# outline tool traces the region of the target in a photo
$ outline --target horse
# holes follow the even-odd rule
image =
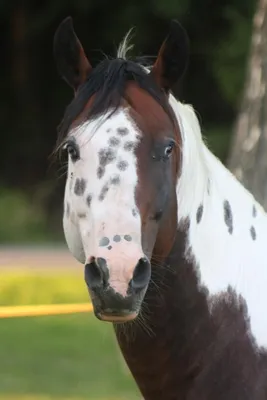
[[[84,265],[84,275],[96,318],[112,323],[120,349],[144,399],[149,400],[260,400],[267,399],[267,236],[267,217],[263,208],[209,149],[202,136],[200,124],[193,107],[175,98],[172,93],[174,87],[183,77],[189,61],[189,40],[186,32],[176,20],[171,21],[169,31],[160,48],[155,63],[149,66],[127,57],[129,42],[127,35],[120,45],[115,58],[105,58],[93,68],[74,30],[72,18],[68,16],[58,27],[54,36],[54,57],[59,74],[73,90],[73,99],[67,107],[59,128],[56,150],[67,152],[68,162],[64,201],[63,229],[68,248],[74,257]],[[203,92],[203,102],[208,94]]]

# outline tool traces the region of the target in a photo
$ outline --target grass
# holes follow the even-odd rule
[[[11,400],[44,400],[51,399],[55,400],[116,399],[139,399],[138,392],[132,379],[122,360],[117,347],[111,325],[98,321],[93,314],[67,316],[28,318],[5,320],[0,320],[0,399]]]
[[[0,306],[13,305],[49,304],[83,303],[89,302],[89,295],[84,280],[83,271],[65,271],[63,270],[58,272],[53,272],[53,274],[34,272],[29,270],[22,271],[18,270],[9,272],[5,271],[0,273]]]
[[[136,386],[121,357],[111,325],[98,321],[93,314],[85,314],[28,318],[0,319],[0,400],[131,400],[140,399]],[[18,271],[0,272],[0,305],[7,305],[46,304],[90,302],[89,296],[83,278],[83,272],[62,271],[51,274],[29,271]]]

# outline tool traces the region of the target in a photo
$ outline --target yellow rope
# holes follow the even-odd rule
[[[53,398],[54,400],[54,398],[58,400],[88,400],[88,398],[85,399],[84,397],[60,397],[56,396],[56,397],[37,395],[15,395],[7,394],[9,395],[4,394],[6,395],[0,395],[0,400],[50,400]],[[102,399],[104,398],[98,398],[98,400],[126,400],[123,398],[117,398],[111,397],[113,398],[108,398]]]
[[[92,312],[93,308],[92,304],[88,303],[82,304],[67,304],[45,305],[40,305],[18,306],[8,306],[0,307],[0,318],[28,317],[35,316],[55,315],[66,314],[81,313]]]
[[[0,395],[0,400],[50,400],[53,398],[54,400],[54,398],[58,400],[88,400],[88,398],[85,399],[84,397],[57,397],[59,396],[54,397],[42,395],[19,395],[13,394],[15,395],[10,394],[6,395],[7,394],[3,395]],[[103,399],[101,398],[99,399],[98,397],[98,400],[126,400],[123,398],[117,398],[111,397],[113,398],[107,398]]]

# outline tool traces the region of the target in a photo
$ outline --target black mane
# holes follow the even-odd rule
[[[60,143],[66,136],[71,124],[80,114],[83,110],[91,96],[95,94],[93,103],[85,118],[86,120],[94,118],[101,114],[104,114],[110,111],[109,116],[117,110],[120,105],[123,98],[127,100],[125,94],[125,87],[127,82],[134,81],[144,90],[150,94],[163,108],[172,119],[172,116],[168,105],[167,98],[162,90],[157,85],[152,75],[147,73],[140,65],[132,61],[117,58],[112,60],[106,59],[96,66],[90,73],[85,83],[81,85],[75,97],[66,109],[63,119],[59,127],[59,139]]]

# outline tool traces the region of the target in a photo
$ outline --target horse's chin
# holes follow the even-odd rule
[[[138,312],[136,311],[132,311],[134,312],[131,312],[120,314],[113,313],[95,312],[95,316],[101,321],[107,322],[115,324],[122,324],[133,321],[137,318],[138,314]]]
[[[92,304],[93,310],[95,317],[101,321],[107,322],[115,324],[123,324],[134,321],[138,316],[141,309],[142,305],[147,289],[147,287],[140,291],[136,293],[129,293],[125,297],[118,293],[114,291],[113,287],[107,287],[103,290],[96,289],[94,290],[88,288],[89,296]]]
[[[129,305],[129,303],[123,304],[119,307],[114,307],[110,308],[106,303],[104,307],[102,301],[91,293],[91,299],[93,307],[94,316],[101,321],[110,323],[115,324],[124,324],[133,321],[138,317],[140,309],[140,304],[133,304]]]

